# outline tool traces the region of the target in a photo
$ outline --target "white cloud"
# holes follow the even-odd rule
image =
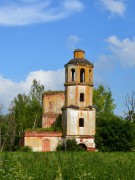
[[[81,40],[80,39],[78,36],[74,35],[70,35],[68,39],[69,42],[73,43],[77,43]]]
[[[17,82],[7,79],[0,75],[0,105],[2,104],[4,107],[4,112],[7,112],[7,110],[10,104],[14,97],[16,97],[19,93],[21,94],[23,93],[28,94],[29,91],[32,84],[33,79],[35,79],[40,82],[40,84],[44,85],[45,89],[45,91],[50,90],[64,90],[65,74],[65,69],[59,69],[61,70],[51,71],[46,71],[42,70],[34,71],[29,73],[24,81]],[[105,84],[104,80],[101,77],[96,74],[95,76],[94,74],[94,83],[96,87],[100,84]]]
[[[75,46],[82,40],[76,35],[70,35],[68,38],[68,47],[72,50],[73,50],[77,47]]]
[[[3,78],[5,77],[0,76],[0,104],[3,104],[6,110],[10,104],[10,103],[13,99],[13,98],[17,96],[17,94],[21,93],[25,93],[27,94],[29,92],[31,84],[32,84],[33,79],[40,81],[40,83],[44,85],[46,91],[47,90],[64,90],[64,79],[65,81],[64,69],[60,69],[62,70],[52,71],[45,71],[41,70],[32,72],[29,73],[27,77],[24,81],[18,82],[18,83],[8,79]]]
[[[114,68],[114,63],[112,58],[108,56],[104,55],[100,55],[98,58],[98,59],[95,63],[95,71],[98,73],[105,72],[108,71],[106,72],[110,71],[109,72],[113,70]]]
[[[126,6],[124,0],[100,0],[101,3],[103,7],[111,13],[111,15],[115,14],[121,16],[123,16],[126,10]]]
[[[101,75],[95,73],[94,76],[94,87],[96,88],[100,85],[102,85],[108,88],[108,85],[106,81],[102,76],[101,78]]]
[[[134,67],[135,65],[135,41],[134,37],[133,39],[126,38],[122,40],[121,40],[116,36],[112,36],[108,38],[107,41],[109,45],[109,48],[115,57],[116,58],[121,61],[122,66],[127,67]]]
[[[107,74],[111,74],[109,73],[112,72],[114,69],[114,62],[111,56],[104,55],[100,55],[97,60],[94,64],[94,86],[97,87],[100,85],[104,85],[107,89],[109,87],[109,83],[107,78]]]
[[[79,12],[83,10],[84,8],[84,4],[79,0],[69,0],[55,1],[55,5],[53,1],[49,0],[44,0],[46,1],[41,0],[37,1],[38,0],[34,0],[32,3],[32,0],[16,0],[18,1],[14,1],[3,3],[5,4],[2,3],[0,7],[0,25],[9,25],[16,26],[29,24],[43,22],[48,22],[57,20],[68,17],[69,16],[77,12]]]
[[[78,11],[78,12],[82,11],[83,8],[84,10],[84,5],[78,0],[64,0],[63,3],[64,8],[70,11],[72,10],[73,11]]]
[[[65,73],[64,69],[60,69],[62,70],[50,71],[44,71],[42,70],[36,71],[29,73],[28,78],[27,76],[26,82],[32,82],[33,79],[35,79],[39,81],[41,81],[39,82],[45,86],[45,90],[50,90],[48,89],[55,90],[59,90],[64,89],[64,84],[65,76],[64,71]]]

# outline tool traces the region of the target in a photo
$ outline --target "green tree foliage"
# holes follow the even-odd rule
[[[122,118],[115,115],[114,114],[114,107],[115,109],[114,101],[112,97],[112,94],[110,89],[106,90],[101,84],[97,89],[94,90],[93,95],[93,103],[96,108],[96,115],[97,113],[96,122],[96,131],[95,142],[98,150],[99,149],[101,151],[130,151],[134,146],[134,139],[135,137],[134,132],[135,128],[133,124],[130,122],[124,121]]]
[[[7,135],[6,137],[7,133],[7,130],[8,124],[6,120],[8,120],[5,118],[7,117],[1,114],[0,115],[0,151],[3,151],[5,143],[7,139]]]
[[[97,119],[100,115],[101,116],[105,114],[113,114],[113,112],[115,108],[115,106],[114,101],[112,97],[112,93],[110,89],[106,90],[103,85],[101,85],[96,89],[94,89],[93,94],[93,105],[94,105],[96,109]]]
[[[96,130],[95,141],[97,148],[100,151],[129,151],[133,148],[134,148],[135,130],[135,128],[133,124],[129,122],[125,121],[121,118],[117,116],[113,115],[109,116],[105,116],[99,119],[97,119],[97,126]]]
[[[53,122],[52,129],[53,127],[55,131],[62,131],[62,115],[59,115],[54,123]]]
[[[0,105],[0,150],[2,146],[2,105]]]
[[[79,146],[76,141],[75,139],[67,139],[65,144],[58,144],[57,149],[57,151],[61,150],[72,151],[80,151],[84,150],[83,146]]]
[[[29,98],[33,101],[37,101],[41,106],[42,104],[42,95],[44,90],[44,86],[42,84],[41,86],[39,82],[37,82],[34,78],[33,83],[31,87],[30,93],[29,94]]]
[[[74,139],[67,139],[66,143],[66,147],[65,150],[70,151],[78,151],[83,150],[83,148],[77,144],[76,140]]]
[[[15,135],[13,129],[14,131],[15,125],[15,124],[12,116],[10,115],[11,116],[7,115],[3,115],[2,112],[3,107],[4,106],[0,105],[0,151],[2,152],[4,150],[11,150],[12,148],[13,143],[14,141],[14,137]]]
[[[31,89],[28,95],[24,94],[18,94],[17,97],[15,97],[11,104],[10,110],[10,114],[14,114],[15,126],[16,126],[15,131],[17,142],[17,144],[20,138],[23,134],[25,129],[28,128],[32,128],[41,127],[41,123],[42,107],[42,94],[44,90],[44,86],[40,85],[40,83],[35,80],[34,79],[31,88]]]
[[[132,93],[126,95],[125,102],[124,102],[126,109],[125,113],[124,111],[125,115],[125,119],[131,122],[134,122],[135,124],[135,91],[130,92]]]
[[[20,137],[23,133],[25,128],[27,127],[31,127],[31,123],[32,123],[29,118],[31,117],[28,115],[29,111],[29,100],[28,96],[27,96],[24,94],[18,94],[17,97],[16,96],[12,102],[10,110],[10,113],[13,113],[14,115],[16,127],[16,132]]]
[[[17,151],[26,152],[32,152],[32,148],[28,146],[21,146],[19,150]]]
[[[15,138],[15,123],[13,114],[8,114],[6,115],[1,115],[1,142],[0,151],[7,150],[12,150]]]
[[[33,83],[31,87],[31,90],[28,96],[29,100],[29,112],[33,121],[34,121],[33,126],[33,128],[40,127],[41,127],[41,123],[42,109],[42,95],[44,90],[44,86],[43,85],[39,85],[41,84],[35,80],[33,80]]]

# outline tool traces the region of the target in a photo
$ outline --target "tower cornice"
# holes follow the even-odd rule
[[[84,62],[74,61],[74,59],[73,59],[69,61],[70,63],[65,64],[64,67],[66,68],[68,66],[84,66],[92,68],[94,67],[93,63],[88,64]]]
[[[69,83],[65,83],[64,86],[74,86],[78,85],[85,86],[89,86],[93,87],[94,85],[94,84],[90,82],[84,83],[77,82],[79,83],[75,82],[67,82]]]

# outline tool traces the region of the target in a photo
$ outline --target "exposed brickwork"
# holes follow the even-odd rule
[[[44,128],[51,127],[54,122],[55,122],[57,118],[60,114],[59,114],[52,112],[47,112],[49,113],[45,113],[42,117],[42,127]]]
[[[96,152],[97,152],[97,149],[95,148],[91,148],[87,147],[87,151]]]
[[[57,117],[61,114],[62,114],[61,108],[64,106],[65,98],[65,93],[61,91],[50,91],[48,92],[43,94],[42,101],[43,99],[43,111],[42,122],[42,126],[43,128],[47,127],[51,127],[51,126],[55,121]]]
[[[32,131],[34,132],[25,132],[25,137],[61,137],[62,135],[62,133],[60,132],[36,132]]]

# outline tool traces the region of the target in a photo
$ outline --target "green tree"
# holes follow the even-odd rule
[[[35,80],[34,79],[31,88],[31,89],[28,95],[24,94],[18,94],[17,97],[15,97],[11,104],[10,110],[10,114],[14,115],[15,127],[15,137],[16,137],[15,141],[18,144],[19,139],[23,136],[24,130],[28,128],[32,128],[41,127],[42,106],[42,94],[44,90],[44,86],[43,85],[39,85],[41,84]]]
[[[38,101],[39,104],[42,105],[42,95],[44,90],[44,86],[39,83],[35,78],[33,81],[29,95],[30,99],[33,101]]]
[[[0,148],[1,150],[2,142],[2,105],[0,105]]]
[[[0,151],[2,152],[5,148],[6,143],[9,144],[9,142],[7,143],[8,138],[9,136],[8,137],[9,130],[8,117],[7,119],[8,116],[7,115],[3,115],[2,113],[3,107],[4,106],[0,105]]]
[[[94,105],[96,109],[97,119],[100,116],[107,114],[113,114],[113,112],[115,108],[115,106],[114,101],[112,97],[112,93],[110,89],[108,89],[106,90],[103,85],[101,85],[96,89],[94,89],[93,94],[93,105]]]
[[[52,129],[53,127],[55,131],[62,131],[62,115],[60,114],[57,118],[55,122],[52,124]]]
[[[0,151],[7,150],[12,150],[13,144],[14,144],[15,134],[15,126],[14,117],[10,114],[6,114],[8,115],[2,115],[0,116],[1,120],[1,142]]]
[[[33,124],[33,128],[40,127],[41,125],[42,108],[42,95],[44,90],[44,86],[42,85],[34,79],[33,82],[33,84],[32,84],[30,92],[28,96],[30,100],[29,109],[31,113],[31,118],[32,118],[34,122]]]
[[[101,151],[130,151],[134,146],[135,133],[135,129],[134,124],[127,121],[124,121],[122,118],[115,115],[110,115],[112,116],[105,116],[97,120],[97,125],[95,139],[96,147]]]
[[[126,119],[125,117],[125,119],[131,122],[135,122],[135,91],[130,92],[132,93],[126,95],[125,102],[126,103],[124,103],[126,107],[126,111],[124,112],[125,114]]]
[[[25,128],[30,127],[31,127],[32,121],[31,123],[30,118],[28,114],[29,112],[29,100],[28,96],[27,96],[24,94],[18,94],[17,97],[15,97],[11,104],[10,110],[10,114],[14,114],[16,129],[16,133],[17,133],[19,137],[23,134]]]

